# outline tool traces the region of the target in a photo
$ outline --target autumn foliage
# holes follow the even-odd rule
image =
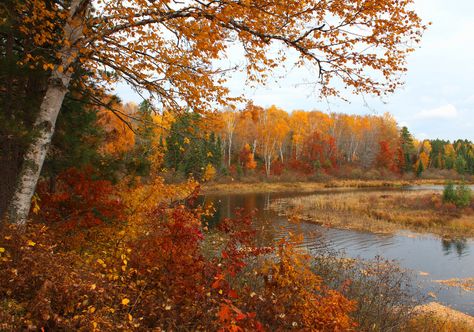
[[[115,189],[110,181],[94,179],[93,169],[89,167],[83,170],[72,168],[63,172],[57,177],[54,189],[49,187],[49,183],[45,181],[39,184],[37,194],[39,198],[39,204],[41,207],[33,215],[36,220],[43,221],[52,226],[61,228],[65,231],[90,228],[119,220],[123,218],[123,207],[117,196],[114,196]]]
[[[309,269],[309,257],[282,241],[277,251],[272,248],[255,246],[251,217],[237,213],[237,219],[225,219],[214,229],[209,229],[200,219],[206,212],[201,207],[193,208],[196,191],[189,190],[182,200],[170,204],[164,200],[146,203],[146,211],[141,209],[139,223],[134,223],[133,215],[119,214],[110,219],[113,227],[102,222],[92,222],[77,200],[86,193],[95,200],[86,202],[106,215],[105,204],[112,204],[112,193],[100,188],[106,184],[91,179],[73,169],[60,177],[57,194],[44,197],[43,205],[34,222],[21,229],[14,226],[4,225],[1,230],[0,246],[0,295],[4,301],[0,311],[0,324],[4,329],[85,330],[109,331],[158,329],[166,330],[271,331],[281,329],[332,331],[352,330],[355,326],[349,315],[356,306],[338,291],[327,288],[322,280]],[[58,246],[73,227],[78,232],[92,231],[96,234],[92,242],[85,237],[78,239],[83,242],[76,247]],[[213,238],[212,250],[205,254],[202,248],[211,245],[207,237]],[[133,208],[133,199],[123,203]],[[65,211],[70,211],[71,218],[66,220]],[[171,189],[177,194],[185,189]],[[116,204],[113,209],[120,210]]]
[[[412,0],[342,1],[297,0],[241,1],[169,1],[9,0],[0,9],[2,13],[0,51],[12,68],[0,84],[2,106],[6,104],[5,122],[21,129],[13,131],[0,128],[2,137],[16,137],[5,145],[17,184],[7,183],[10,221],[22,226],[2,225],[0,232],[0,330],[76,330],[99,331],[136,330],[215,330],[227,331],[295,329],[304,330],[352,330],[355,326],[350,317],[355,305],[336,290],[329,289],[308,267],[309,258],[282,242],[277,250],[254,246],[250,217],[224,220],[213,230],[201,221],[210,212],[194,205],[200,187],[192,180],[174,186],[158,175],[165,168],[210,181],[217,171],[221,151],[218,136],[203,129],[204,137],[191,137],[201,123],[189,130],[180,126],[178,114],[198,118],[218,106],[229,107],[243,96],[232,96],[226,86],[231,66],[222,65],[235,46],[244,52],[247,83],[264,83],[273,69],[287,62],[287,48],[298,53],[292,64],[298,67],[310,67],[322,96],[340,96],[340,85],[357,94],[367,93],[379,95],[393,92],[402,82],[400,76],[406,69],[406,58],[420,41],[426,27],[412,8]],[[289,164],[306,173],[335,167],[337,161],[357,162],[365,168],[372,167],[378,155],[370,144],[386,140],[390,146],[381,146],[380,163],[386,164],[389,152],[394,153],[394,120],[388,117],[349,117],[312,112],[295,112],[291,115],[275,106],[264,109],[250,104],[242,113],[224,112],[213,129],[225,143],[227,167],[239,158],[245,170],[259,169],[268,176]],[[121,181],[116,185],[91,169],[68,169],[58,174],[40,174],[55,130],[55,123],[67,100],[76,99],[95,108],[105,137],[97,153],[110,157],[118,166],[109,172]],[[149,103],[138,113],[109,96],[114,83],[125,81],[140,93],[146,92],[159,102],[163,117],[152,116]],[[28,219],[29,202],[37,186],[31,223]],[[15,108],[9,100],[16,94],[21,100]],[[185,169],[181,171],[183,153],[187,152]],[[421,164],[429,161],[420,154]],[[163,133],[172,128],[174,136]]]

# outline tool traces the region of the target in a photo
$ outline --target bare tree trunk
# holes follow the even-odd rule
[[[265,155],[264,159],[265,161],[265,167],[266,175],[268,178],[271,174],[271,156],[266,154]]]
[[[54,132],[57,117],[68,88],[70,80],[70,75],[65,75],[61,78],[53,74],[51,78],[39,112],[38,117],[33,128],[35,135],[24,157],[23,163],[16,189],[9,207],[9,221],[13,223],[24,224],[28,216],[30,205],[43,164],[47,152]]]
[[[255,154],[256,152],[257,145],[257,141],[256,138],[253,142],[252,147],[252,153]]]
[[[228,167],[232,166],[231,165],[231,154],[232,150],[233,136],[233,132],[229,134],[228,141]]]
[[[73,0],[71,5],[69,18],[64,28],[65,35],[64,37],[68,42],[65,47],[61,51],[62,57],[61,62],[52,72],[44,98],[43,98],[37,118],[33,127],[34,137],[27,150],[24,157],[22,167],[18,179],[17,185],[8,209],[8,214],[9,222],[22,225],[26,223],[30,208],[31,203],[31,199],[35,191],[36,187],[44,161],[54,133],[56,121],[65,96],[68,90],[72,74],[68,69],[75,59],[72,55],[76,53],[76,42],[82,37],[83,21],[88,4],[88,0]]]

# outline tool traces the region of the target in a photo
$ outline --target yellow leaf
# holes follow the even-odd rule
[[[1,247],[0,248],[0,253],[1,253],[5,252],[5,248]]]
[[[95,290],[96,288],[96,284],[93,284],[90,286],[91,290]]]
[[[93,322],[92,325],[93,323],[93,328],[96,329],[97,327],[97,322]]]
[[[36,245],[36,243],[31,240],[28,240],[27,243],[28,246],[32,246],[32,247]]]
[[[131,314],[128,314],[128,320],[131,321],[133,320],[133,318]]]
[[[94,313],[96,309],[96,308],[92,306],[92,307],[89,308],[89,312],[92,313]]]
[[[123,304],[121,305],[129,305],[127,304],[131,301],[127,298],[123,298],[125,299],[122,299],[121,303]]]
[[[34,214],[38,214],[41,209],[40,208],[39,202],[40,200],[39,196],[37,194],[33,194],[35,195],[32,198],[31,205],[32,203],[32,211]]]

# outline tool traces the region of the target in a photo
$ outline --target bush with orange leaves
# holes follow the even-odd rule
[[[67,228],[46,226],[47,214],[20,229],[5,224],[0,231],[0,296],[3,300],[0,309],[0,330],[82,330],[86,331],[149,330],[263,331],[284,330],[345,331],[354,329],[354,325],[349,316],[355,305],[337,291],[326,288],[321,279],[311,271],[308,257],[285,244],[281,244],[277,253],[270,248],[255,247],[251,216],[238,215],[235,219],[225,219],[214,229],[222,240],[214,248],[213,255],[205,256],[202,249],[208,232],[201,222],[203,211],[199,208],[190,208],[191,201],[195,200],[196,192],[179,203],[160,202],[148,205],[148,212],[141,211],[140,222],[134,225],[132,216],[127,217],[127,223],[98,224],[93,227],[94,241],[83,241],[80,247],[57,246],[63,239]]]
[[[53,225],[61,227],[66,231],[70,231],[76,229],[85,229],[123,218],[123,206],[115,193],[115,189],[110,181],[95,179],[93,169],[89,167],[83,170],[71,168],[63,172],[57,177],[54,191],[49,191],[47,182],[40,182],[38,186],[37,193],[40,199],[40,205],[41,207],[35,217],[38,220],[44,220]]]
[[[258,318],[271,331],[284,331],[294,329],[298,330],[329,331],[347,331],[355,329],[356,325],[348,314],[355,310],[357,304],[343,296],[341,292],[330,289],[325,285],[323,280],[311,270],[311,258],[306,252],[296,249],[293,244],[285,241],[280,241],[276,258],[267,260],[261,272],[264,282],[260,293],[257,289],[254,296],[249,300],[253,311],[258,312]]]

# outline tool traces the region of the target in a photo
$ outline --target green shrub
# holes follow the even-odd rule
[[[459,207],[466,207],[471,204],[472,196],[472,191],[465,183],[459,184],[456,189],[452,182],[448,182],[444,187],[443,196],[443,202],[448,203],[452,203]]]
[[[449,202],[454,203],[456,200],[456,192],[455,187],[453,182],[449,181],[445,186],[444,188],[443,195],[443,202]]]
[[[472,193],[471,189],[465,184],[463,183],[457,187],[456,192],[457,199],[454,203],[459,207],[466,207],[470,205],[472,197]]]

